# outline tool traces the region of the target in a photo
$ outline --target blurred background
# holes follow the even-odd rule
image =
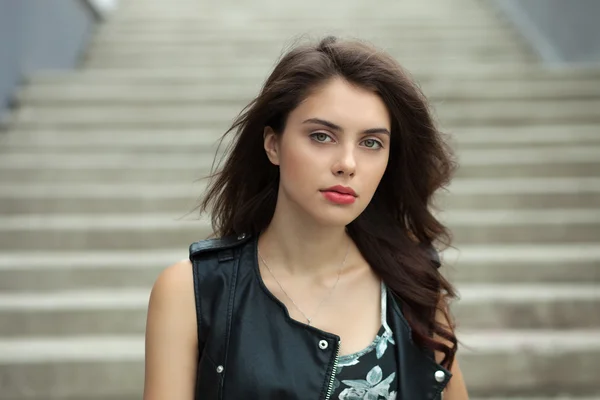
[[[439,193],[440,216],[454,230],[454,247],[443,252],[444,271],[457,285],[461,298],[452,309],[459,321],[460,359],[472,398],[600,399],[600,23],[600,2],[595,0],[386,0],[306,1],[244,0],[0,0],[0,319],[0,400],[134,400],[142,397],[145,316],[150,287],[162,268],[187,257],[188,245],[209,235],[211,226],[193,212],[215,153],[215,141],[260,87],[281,53],[299,38],[316,39],[327,33],[364,38],[389,51],[414,75],[433,104],[443,130],[451,133],[461,166],[448,192]]]

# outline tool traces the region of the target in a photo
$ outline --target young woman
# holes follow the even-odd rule
[[[247,106],[227,133],[236,132],[222,169],[213,176],[201,211],[211,211],[215,238],[191,244],[190,259],[167,268],[157,279],[150,298],[146,337],[146,361],[145,400],[234,399],[342,399],[463,400],[468,398],[456,355],[457,342],[447,304],[455,292],[438,270],[439,261],[431,243],[449,243],[449,233],[430,211],[433,192],[448,183],[454,168],[451,152],[433,123],[424,97],[392,57],[360,41],[341,41],[329,36],[316,44],[298,46],[282,57],[257,97]]]

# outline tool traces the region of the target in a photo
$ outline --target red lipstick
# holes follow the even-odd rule
[[[326,199],[334,203],[339,204],[352,204],[355,200],[357,196],[352,188],[338,185],[325,189],[321,191]]]

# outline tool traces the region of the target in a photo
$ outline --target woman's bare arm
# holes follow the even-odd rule
[[[197,347],[196,316],[191,262],[185,260],[171,266],[163,271],[157,279],[151,292],[147,317],[145,351],[145,369],[144,400],[192,400],[194,396],[198,354]]]

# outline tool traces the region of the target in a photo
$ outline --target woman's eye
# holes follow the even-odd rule
[[[382,148],[382,144],[378,141],[373,139],[367,139],[363,141],[363,142],[367,148]]]
[[[321,142],[325,142],[328,140],[326,139],[331,139],[329,135],[324,133],[318,132],[313,134],[310,136],[316,140],[316,141]]]

